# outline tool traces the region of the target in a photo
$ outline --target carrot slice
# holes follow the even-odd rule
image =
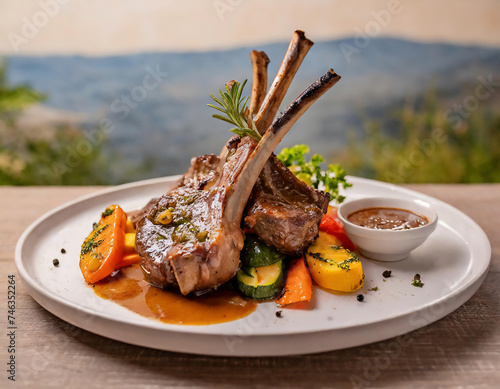
[[[121,258],[117,266],[117,268],[119,268],[131,265],[136,264],[141,262],[141,258],[138,253],[136,253],[132,254],[126,255],[122,258]]]
[[[80,268],[85,280],[89,283],[95,283],[110,275],[115,270],[123,255],[125,239],[125,232],[127,217],[124,211],[118,205],[112,205],[104,211],[98,225],[85,240],[81,248],[80,261]]]
[[[309,272],[305,264],[304,256],[300,258],[292,261],[289,268],[284,288],[285,292],[277,301],[277,304],[281,307],[291,304],[303,301],[310,301],[312,297],[312,280]]]

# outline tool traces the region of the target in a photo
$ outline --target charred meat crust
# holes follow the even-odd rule
[[[327,210],[330,199],[330,194],[312,188],[300,180],[274,156],[268,160],[257,181],[247,205],[244,218],[244,224],[256,234],[267,244],[276,248],[282,253],[295,257],[302,255],[308,246],[313,243],[318,234],[320,221]]]
[[[271,157],[273,151],[289,130],[308,108],[341,78],[331,70],[301,94],[266,131],[258,143],[248,136],[241,139],[233,153],[228,153],[224,160],[214,155],[195,158],[192,162],[192,168],[180,181],[176,189],[161,198],[150,210],[147,216],[139,222],[136,243],[137,249],[143,260],[142,266],[147,279],[161,287],[177,285],[183,294],[215,288],[233,278],[240,266],[239,254],[243,246],[244,237],[240,227],[244,210],[258,179],[264,182],[261,186],[267,197],[267,206],[272,209],[272,200],[279,199],[282,205],[277,207],[263,231],[270,228],[285,214],[281,210],[287,207],[297,210],[301,208],[312,215],[324,213],[327,202],[322,206],[301,201],[302,185],[295,180],[295,185],[271,185],[266,181],[271,172],[260,177],[266,165],[274,163],[277,167],[269,169],[291,181],[290,172]],[[315,238],[317,231],[313,216],[311,225],[295,218],[295,222],[284,225],[287,238],[296,226],[304,233]],[[320,195],[313,190],[309,196]],[[283,197],[289,200],[283,203]]]
[[[253,139],[246,137],[238,146],[232,157],[225,163],[221,172],[217,171],[219,178],[216,184],[208,188],[199,188],[199,183],[205,181],[205,176],[212,176],[216,158],[194,159],[192,164],[196,166],[182,182],[187,186],[177,188],[165,195],[151,208],[149,212],[138,224],[136,243],[139,254],[142,258],[142,267],[147,281],[161,287],[178,287],[183,294],[194,292],[198,293],[216,288],[233,278],[239,268],[239,253],[243,246],[243,234],[240,227],[241,216],[247,199],[238,199],[232,206],[230,199],[235,189],[239,185],[246,166],[250,161],[257,144]],[[228,207],[241,207],[239,219],[233,220],[227,217]],[[167,221],[160,216],[168,213]],[[231,210],[237,214],[238,210]]]

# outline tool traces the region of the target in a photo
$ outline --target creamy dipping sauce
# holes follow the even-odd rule
[[[422,226],[428,224],[429,220],[424,216],[404,209],[380,207],[372,207],[359,210],[348,215],[347,220],[354,224],[364,227],[382,230],[405,230]]]
[[[256,302],[242,298],[237,291],[229,289],[222,289],[197,297],[186,297],[176,291],[161,289],[150,284],[144,280],[143,273],[139,265],[133,265],[121,269],[116,275],[109,279],[96,283],[93,288],[94,292],[100,297],[111,300],[124,307],[145,317],[154,318],[166,323],[174,324],[203,325],[223,323],[243,318],[253,312],[257,306]]]

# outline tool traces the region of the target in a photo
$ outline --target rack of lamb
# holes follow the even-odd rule
[[[152,200],[135,218],[137,222],[136,247],[142,259],[141,266],[148,281],[160,287],[176,287],[185,295],[192,292],[199,294],[216,288],[233,278],[240,267],[239,255],[244,243],[244,230],[256,234],[267,244],[290,256],[297,257],[316,239],[320,221],[327,209],[330,198],[328,193],[312,188],[298,178],[274,156],[273,152],[285,135],[310,106],[339,81],[340,77],[331,69],[311,85],[275,119],[278,109],[299,66],[313,43],[307,39],[302,31],[296,31],[275,79],[267,93],[267,66],[269,60],[264,52],[252,51],[253,82],[249,108],[245,112],[248,132],[234,136],[228,141],[219,155],[205,155],[193,159],[189,170],[176,185],[160,198]],[[229,96],[239,102],[242,88],[239,83],[231,82],[226,86]]]

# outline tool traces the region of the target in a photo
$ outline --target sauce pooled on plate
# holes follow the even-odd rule
[[[237,320],[250,314],[257,308],[257,302],[241,297],[236,290],[221,288],[216,291],[197,297],[183,296],[177,291],[161,289],[150,284],[144,280],[143,273],[139,265],[133,265],[122,269],[115,275],[95,284],[93,290],[100,297],[111,300],[143,316],[157,319],[163,322],[172,324],[205,325],[221,323]]]

